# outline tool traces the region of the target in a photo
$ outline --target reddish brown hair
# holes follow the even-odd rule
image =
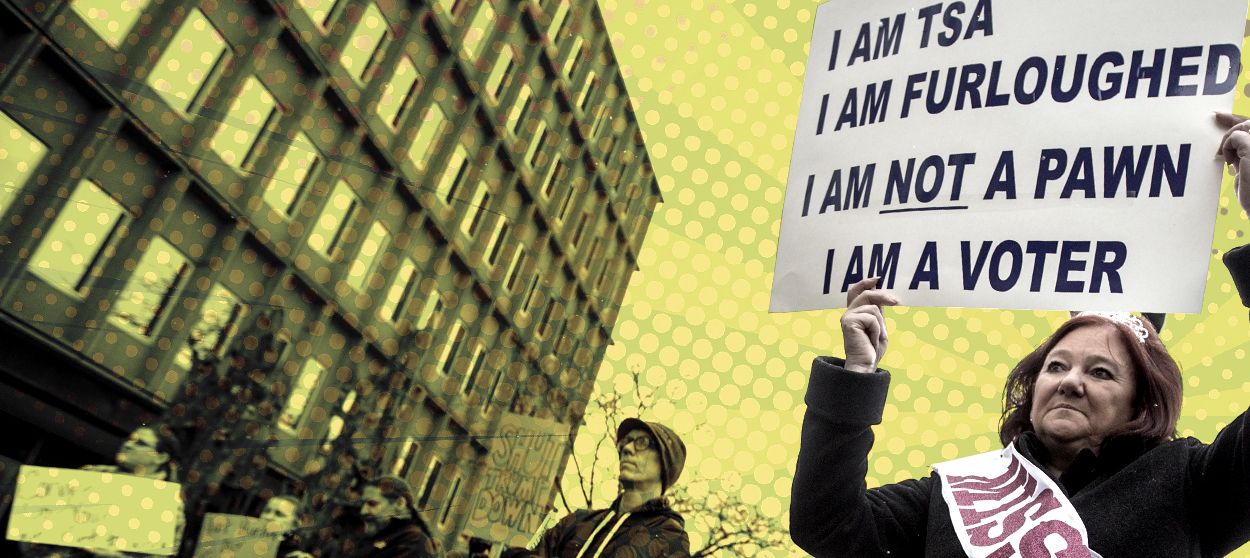
[[[1174,438],[1182,401],[1182,384],[1179,366],[1170,355],[1147,320],[1141,320],[1148,333],[1145,342],[1141,342],[1127,326],[1096,315],[1078,315],[1061,326],[1043,343],[1018,363],[1008,376],[1004,392],[1004,405],[1000,428],[1000,439],[1005,446],[1021,433],[1034,430],[1030,419],[1035,383],[1047,356],[1059,341],[1073,331],[1085,326],[1110,325],[1118,332],[1128,351],[1134,369],[1135,392],[1133,404],[1133,418],[1122,428],[1106,438],[1129,437],[1142,439],[1150,448]]]

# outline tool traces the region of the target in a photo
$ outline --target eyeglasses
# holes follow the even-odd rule
[[[635,452],[642,452],[654,447],[654,443],[650,436],[642,435],[635,437],[623,439],[617,442],[618,453],[624,453],[626,447],[632,445]]]

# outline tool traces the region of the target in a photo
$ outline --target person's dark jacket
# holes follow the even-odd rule
[[[441,556],[438,545],[418,520],[411,518],[393,518],[375,534],[361,542],[355,547],[352,556],[354,558],[431,558]]]
[[[937,474],[866,490],[867,455],[875,440],[870,426],[881,422],[890,376],[884,371],[867,374],[846,371],[841,359],[821,357],[814,362],[807,394],[800,453],[792,487],[791,536],[799,546],[816,556],[965,557],[953,526]],[[1224,556],[1250,540],[1250,429],[1246,412],[1227,425],[1209,446],[1193,438],[1178,439],[1152,448],[1129,440],[1109,441],[1097,457],[1089,450],[1083,451],[1058,481],[1085,524],[1091,549],[1105,557],[1193,557]],[[1245,304],[1250,305],[1250,249],[1241,246],[1223,256]],[[1021,454],[1044,470],[1045,448],[1030,431],[1014,441]]]
[[[689,540],[684,528],[684,519],[661,498],[649,501],[620,521],[622,515],[617,512],[618,502],[603,510],[581,510],[565,516],[559,523],[545,533],[536,548],[531,551],[523,549],[512,549],[504,553],[505,558],[574,558],[586,545],[592,545],[583,558],[624,558],[689,557]],[[619,527],[613,528],[619,521]]]
[[[843,370],[841,360],[821,357],[815,361],[807,394],[800,455],[792,489],[791,536],[800,547],[818,557],[965,557],[953,526],[937,475],[866,490],[867,455],[874,439],[870,426],[880,422],[889,381],[887,372],[864,374]],[[1190,557],[1223,556],[1250,540],[1250,429],[1245,413],[1227,426],[1210,446],[1188,437],[1149,449],[1131,442],[1109,443],[1097,458],[1086,449],[1058,481],[1087,527],[1091,549],[1105,557]],[[1030,432],[1017,437],[1016,449],[1040,468],[1045,449]]]

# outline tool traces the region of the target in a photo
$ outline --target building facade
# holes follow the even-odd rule
[[[224,381],[222,389],[250,418],[215,426],[258,445],[243,465],[234,460],[232,512],[254,511],[260,496],[284,491],[302,493],[316,515],[331,504],[324,490],[349,490],[343,463],[366,476],[391,473],[410,479],[423,518],[447,548],[467,547],[466,521],[492,437],[510,413],[577,428],[660,192],[598,8],[594,0],[0,0],[0,270],[0,330],[11,355],[0,360],[0,420],[11,435],[0,449],[7,473],[20,463],[73,467],[110,458],[126,432],[138,425],[209,413],[185,404],[211,367],[215,378],[241,366],[238,354],[269,351],[249,374],[256,394]],[[192,458],[189,483],[205,482]],[[268,332],[260,350],[250,332]]]

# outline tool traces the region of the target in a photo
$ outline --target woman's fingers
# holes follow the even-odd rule
[[[1227,113],[1221,113],[1217,112],[1216,115],[1217,124],[1227,129],[1220,141],[1220,146],[1219,155],[1222,155],[1227,164],[1236,164],[1235,153],[1229,150],[1229,140],[1235,133],[1250,131],[1250,120],[1245,117],[1238,116]]]
[[[892,294],[886,291],[873,289],[865,291],[850,302],[850,307],[856,307],[868,304],[879,306],[891,306],[899,304],[899,299]]]
[[[1229,113],[1215,111],[1215,117],[1218,125],[1227,128],[1231,127],[1243,122],[1250,121],[1250,117],[1236,115]]]
[[[1250,212],[1250,189],[1243,181],[1250,182],[1250,132],[1237,130],[1231,133],[1221,145],[1221,152],[1226,162],[1236,165],[1237,178],[1233,185],[1239,204],[1243,210]]]
[[[869,277],[853,284],[847,294],[847,307],[849,308],[853,306],[853,301],[862,293],[876,287],[878,281],[878,277]]]

